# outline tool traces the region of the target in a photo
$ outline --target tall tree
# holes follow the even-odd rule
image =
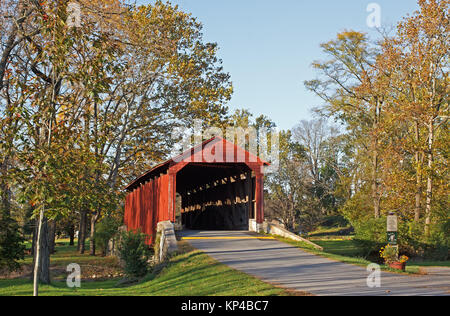
[[[305,164],[307,168],[308,178],[311,179],[311,193],[318,202],[319,210],[322,214],[331,213],[336,211],[336,201],[334,196],[340,172],[339,153],[340,149],[333,144],[338,134],[336,129],[328,125],[324,119],[309,121],[301,121],[293,130],[293,140],[299,144],[304,148]]]
[[[406,138],[406,142],[392,144],[414,155],[414,169],[416,176],[414,219],[417,223],[423,214],[425,221],[425,233],[429,235],[429,227],[432,221],[433,195],[436,181],[440,178],[439,174],[446,174],[436,168],[436,160],[446,159],[439,154],[442,153],[441,140],[446,137],[446,126],[448,119],[448,91],[449,33],[448,0],[419,0],[420,10],[410,17],[405,18],[398,26],[397,35],[385,42],[383,54],[380,59],[379,66],[392,74],[396,84],[390,89],[392,97],[390,107],[393,125],[400,120],[406,123],[399,125],[414,137]],[[424,186],[426,191],[425,208],[422,203]],[[391,131],[400,132],[400,128],[392,128]],[[426,184],[422,184],[425,176]],[[404,156],[402,160],[409,159]]]
[[[290,131],[280,132],[280,163],[278,171],[267,176],[266,181],[269,191],[265,200],[268,217],[279,221],[289,230],[294,231],[300,223],[299,218],[302,212],[306,208],[305,198],[307,194],[307,189],[305,185],[307,182],[307,169],[305,164],[303,147],[292,141],[292,135]]]
[[[343,121],[348,129],[359,141],[364,152],[359,153],[362,163],[369,155],[371,158],[369,163],[370,177],[372,192],[372,201],[374,217],[378,218],[381,214],[380,205],[383,189],[380,171],[380,161],[381,141],[380,126],[382,122],[382,113],[387,92],[382,88],[383,84],[379,84],[380,78],[385,78],[385,73],[379,73],[374,66],[379,50],[379,45],[371,43],[365,34],[353,31],[346,31],[338,35],[336,40],[325,43],[321,45],[323,52],[331,58],[324,62],[313,62],[313,67],[318,70],[321,75],[319,79],[305,82],[306,87],[315,93],[325,101],[325,105],[321,111]]]

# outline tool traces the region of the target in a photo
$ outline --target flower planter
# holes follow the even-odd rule
[[[388,263],[389,267],[395,269],[405,271],[406,267],[406,262],[402,263],[403,262],[391,262],[393,263]]]

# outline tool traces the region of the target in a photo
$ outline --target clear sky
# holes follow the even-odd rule
[[[305,89],[303,82],[316,78],[315,72],[310,66],[314,60],[322,60],[326,57],[321,52],[319,44],[335,38],[338,32],[348,29],[366,32],[373,37],[377,37],[377,31],[368,27],[366,21],[368,16],[367,7],[370,3],[377,3],[381,9],[381,21],[383,26],[393,26],[403,17],[418,9],[417,0],[247,0],[171,0],[171,4],[178,4],[183,11],[189,12],[204,25],[203,33],[206,41],[217,42],[220,48],[219,56],[223,61],[225,71],[231,74],[235,92],[231,101],[228,105],[231,109],[240,108],[247,108],[256,116],[263,114],[271,118],[280,129],[290,129],[301,120],[308,120],[312,118],[311,108],[321,104],[321,100]],[[153,3],[154,1],[141,0],[140,3]]]

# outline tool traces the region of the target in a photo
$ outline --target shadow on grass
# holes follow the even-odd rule
[[[234,286],[236,290],[249,286],[249,282],[252,285],[250,294],[254,295],[260,292],[267,292],[274,291],[273,286],[263,283],[256,279],[228,267],[212,259],[203,253],[196,251],[173,258],[167,266],[159,274],[151,274],[142,280],[140,284],[134,286],[130,286],[134,293],[152,293],[152,295],[188,295],[193,296],[213,295],[220,295],[224,293],[230,293]],[[245,284],[240,285],[240,282],[245,282]],[[244,296],[247,293],[239,293]]]
[[[8,288],[9,287],[20,286],[30,284],[32,284],[32,282],[30,279],[20,278],[17,278],[13,279],[4,279],[0,280],[0,289]]]

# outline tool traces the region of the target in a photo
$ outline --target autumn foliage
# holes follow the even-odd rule
[[[166,159],[172,145],[171,132],[176,127],[189,126],[194,119],[201,119],[207,124],[224,124],[228,109],[223,105],[231,97],[232,89],[229,75],[223,71],[220,60],[216,57],[217,45],[203,41],[201,30],[202,25],[189,14],[168,3],[157,1],[153,4],[140,6],[119,0],[94,0],[62,1],[7,0],[0,3],[0,25],[1,37],[0,58],[0,189],[2,211],[30,222],[23,214],[32,212],[31,223],[33,227],[58,224],[58,229],[80,230],[80,251],[84,252],[84,239],[90,235],[90,253],[95,254],[95,225],[106,216],[121,220],[122,189],[125,184],[159,161]],[[74,5],[80,9],[73,12]]]
[[[351,192],[341,210],[364,238],[381,244],[386,237],[379,230],[370,227],[383,227],[387,213],[394,212],[401,218],[400,237],[401,248],[414,255],[423,255],[437,250],[440,258],[448,257],[449,237],[449,183],[448,156],[449,132],[448,128],[449,110],[448,106],[449,34],[449,0],[419,0],[420,10],[402,20],[395,30],[377,42],[371,41],[366,34],[350,31],[340,33],[336,39],[322,45],[324,52],[331,58],[327,61],[313,63],[320,75],[319,79],[307,82],[306,86],[326,102],[319,110],[322,114],[332,116],[347,128],[346,138],[351,147],[349,158],[350,164],[346,174],[347,192]]]

